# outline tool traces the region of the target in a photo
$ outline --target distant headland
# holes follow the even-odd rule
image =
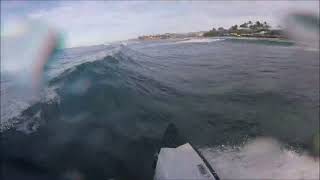
[[[183,38],[202,37],[240,37],[263,38],[273,38],[286,39],[286,37],[281,28],[272,28],[268,23],[264,21],[265,22],[255,21],[257,22],[248,21],[238,26],[237,24],[230,27],[230,28],[226,29],[222,27],[217,28],[217,30],[214,26],[212,29],[208,31],[204,31],[185,33],[167,33],[163,34],[149,35],[139,36],[138,39],[142,40],[146,40],[169,39]]]

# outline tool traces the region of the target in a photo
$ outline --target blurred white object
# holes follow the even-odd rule
[[[301,13],[297,12],[292,14],[291,14],[286,18],[285,23],[286,27],[285,28],[286,32],[290,39],[296,41],[299,45],[307,48],[311,48],[319,50],[319,15],[305,13],[305,12]]]
[[[176,180],[180,179],[187,180],[216,180],[215,178],[197,152],[193,148],[189,143],[180,146],[176,148],[161,148],[160,152],[158,156],[158,159],[155,172],[154,180],[171,180],[175,179]]]
[[[11,28],[12,33],[7,33],[7,36],[1,36],[1,74],[9,75],[11,77],[16,77],[15,79],[22,83],[24,87],[28,87],[38,85],[40,80],[43,76],[43,69],[45,65],[50,58],[56,47],[58,41],[58,37],[54,30],[45,24],[38,22],[31,21],[27,21],[15,26]]]
[[[13,126],[18,120],[16,117],[21,114],[21,112],[27,108],[32,104],[39,101],[44,83],[45,74],[44,69],[46,64],[52,56],[58,43],[58,34],[51,28],[45,24],[39,22],[27,21],[11,26],[5,27],[7,32],[8,33],[1,34],[1,108],[1,117],[0,132]]]

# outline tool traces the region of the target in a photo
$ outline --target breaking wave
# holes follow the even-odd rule
[[[307,155],[278,147],[282,146],[272,140],[260,140],[244,146],[238,146],[248,139],[253,139],[259,136],[271,136],[296,150],[300,148],[304,151],[310,151],[310,141],[319,124],[319,72],[318,54],[312,51],[295,53],[293,48],[281,48],[274,44],[259,44],[248,42],[244,47],[231,40],[219,40],[219,43],[198,42],[194,40],[184,44],[160,42],[123,43],[116,45],[77,48],[64,50],[58,53],[54,62],[46,67],[46,82],[40,100],[26,101],[19,91],[11,91],[10,78],[1,80],[1,96],[7,98],[1,98],[1,120],[2,150],[5,161],[17,171],[26,176],[33,172],[37,177],[47,173],[52,177],[80,176],[84,179],[152,179],[154,154],[159,148],[162,136],[168,124],[173,123],[190,142],[200,147],[220,147],[201,149],[223,180],[238,177],[244,178],[269,177],[282,179],[294,177],[312,178],[320,173],[316,171],[318,162]],[[221,148],[221,144],[229,144]],[[19,166],[14,166],[17,161]]]

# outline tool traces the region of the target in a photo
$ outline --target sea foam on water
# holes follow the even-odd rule
[[[204,148],[200,150],[222,179],[288,179],[319,179],[319,159],[311,156],[304,152],[300,153],[284,148],[277,140],[270,138],[258,138],[248,142],[243,146],[239,147],[223,146],[212,148]]]

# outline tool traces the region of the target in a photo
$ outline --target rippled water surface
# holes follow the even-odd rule
[[[47,83],[43,94],[39,100],[26,103],[10,80],[1,80],[1,88],[2,152],[4,160],[4,174],[11,178],[56,179],[80,178],[87,179],[106,179],[110,178],[129,179],[153,179],[153,157],[160,145],[161,138],[168,124],[174,123],[182,135],[196,146],[202,148],[227,146],[233,147],[242,146],[247,140],[262,136],[276,139],[279,143],[296,151],[311,151],[312,138],[319,128],[319,51],[307,51],[288,43],[251,40],[210,39],[205,40],[171,41],[149,41],[61,50],[46,68]],[[204,149],[205,154],[224,177],[228,177],[227,169],[244,165],[240,162],[231,166],[218,166],[224,161],[228,162],[237,153]],[[246,178],[260,175],[241,172],[239,176]],[[295,161],[286,160],[285,163],[299,162],[303,167],[304,158]],[[317,162],[308,165],[316,170]],[[312,177],[319,174],[318,170],[310,173]],[[277,176],[283,178],[287,176]]]

